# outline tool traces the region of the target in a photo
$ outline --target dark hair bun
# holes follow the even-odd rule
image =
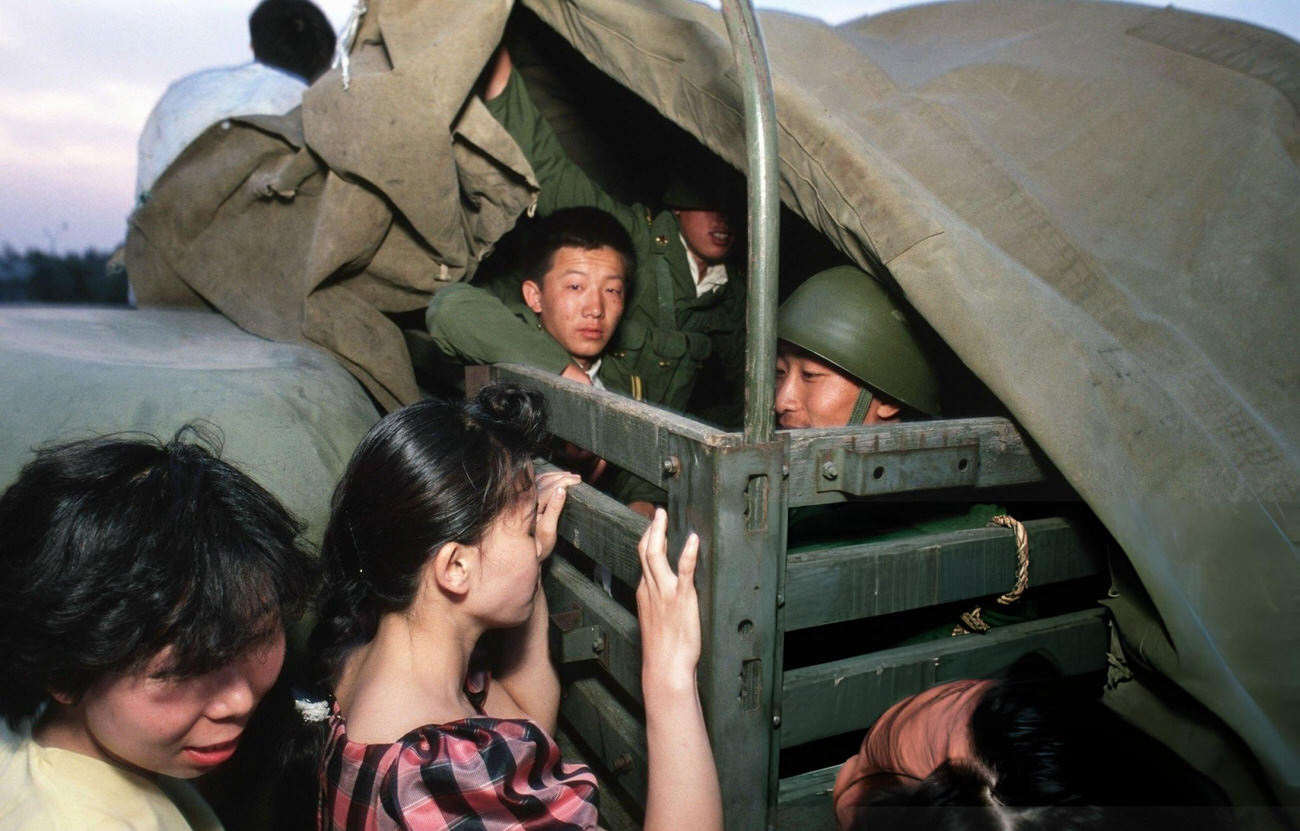
[[[528,447],[540,448],[548,437],[547,428],[547,411],[545,399],[540,392],[512,383],[502,383],[486,386],[480,390],[469,410],[475,416],[512,429]]]

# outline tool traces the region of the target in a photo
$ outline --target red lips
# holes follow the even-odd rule
[[[234,754],[239,742],[239,736],[229,741],[201,747],[183,747],[183,755],[198,767],[215,767],[225,762]]]

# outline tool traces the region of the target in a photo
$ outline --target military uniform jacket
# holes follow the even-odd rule
[[[502,363],[519,363],[559,374],[572,362],[571,355],[542,327],[539,317],[520,299],[516,302],[505,302],[487,290],[464,283],[457,283],[448,286],[435,295],[426,311],[426,325],[433,342],[442,353],[456,363],[475,365]],[[607,390],[646,401],[643,380],[634,372],[625,355],[606,352],[596,375]]]
[[[725,380],[737,386],[743,378],[745,301],[744,277],[730,264],[727,284],[698,297],[676,217],[670,210],[654,214],[642,204],[626,205],[611,198],[568,158],[554,133],[530,99],[520,76],[514,71],[503,93],[486,103],[490,111],[515,139],[531,164],[542,188],[536,207],[543,215],[564,207],[589,206],[605,210],[617,218],[631,236],[638,263],[630,295],[609,352],[627,362],[645,384],[645,400],[684,412],[699,370],[712,354]]]
[[[461,364],[519,363],[559,374],[572,362],[570,355],[542,327],[539,318],[522,300],[506,302],[484,289],[463,283],[448,285],[435,296],[426,311],[426,325],[436,348],[452,361]],[[645,401],[645,385],[624,356],[606,352],[596,374],[607,390]],[[666,494],[656,486],[615,467],[601,482],[602,488],[623,502],[641,500],[659,504],[666,502]]]

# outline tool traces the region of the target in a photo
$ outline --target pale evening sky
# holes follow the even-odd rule
[[[122,241],[133,195],[137,136],[152,106],[172,80],[203,68],[239,64],[251,59],[245,21],[257,0],[49,0],[8,3],[0,8],[0,195],[0,246],[49,250],[112,249]],[[1300,0],[1189,0],[1178,7],[1247,20],[1300,39]],[[911,3],[886,0],[758,0],[759,7],[788,9],[835,23]],[[353,0],[316,0],[336,28],[345,21]]]

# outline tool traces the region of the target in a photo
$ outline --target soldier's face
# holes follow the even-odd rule
[[[834,366],[820,360],[811,354],[785,341],[778,341],[778,354],[775,375],[775,408],[780,427],[787,429],[848,426],[863,385]],[[901,405],[878,395],[873,395],[861,424],[869,425],[896,422],[902,418]]]
[[[728,217],[724,212],[713,210],[682,209],[673,211],[678,220],[681,232],[690,253],[707,264],[716,264],[725,258],[736,239]]]
[[[522,290],[525,302],[538,316],[543,328],[585,369],[603,352],[617,326],[623,312],[626,265],[623,255],[611,248],[585,249],[565,246],[554,253],[551,266],[540,285],[533,281],[524,281]]]
[[[808,353],[782,341],[778,345],[778,353],[775,376],[776,385],[775,407],[780,427],[788,429],[846,426],[861,389],[860,385],[836,368],[817,359]]]

